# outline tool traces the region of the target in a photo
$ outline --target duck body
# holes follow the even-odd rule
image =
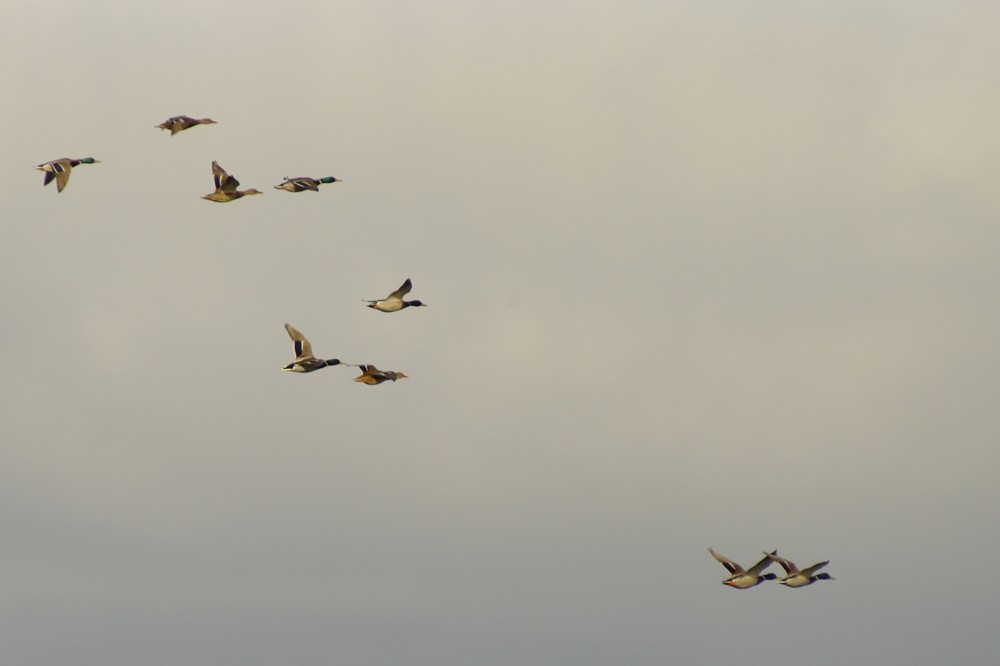
[[[387,381],[395,381],[402,378],[407,378],[407,376],[401,372],[379,370],[373,365],[362,365],[357,366],[361,369],[362,373],[352,381],[363,383],[369,385],[377,385]]]
[[[732,575],[721,583],[737,589],[747,589],[758,585],[766,580],[773,580],[778,577],[773,573],[761,574],[772,562],[771,556],[777,554],[776,550],[768,554],[748,570],[744,570],[739,564],[717,553],[710,546],[709,551],[715,559],[721,563]]]
[[[767,556],[772,560],[776,562],[785,570],[786,576],[778,580],[778,583],[787,587],[796,588],[807,586],[812,584],[818,580],[836,580],[832,576],[825,572],[815,573],[821,568],[829,564],[829,561],[820,562],[804,569],[799,570],[795,564],[786,558],[780,557],[775,553],[771,553]]]
[[[285,371],[301,373],[307,373],[327,367],[330,367],[341,364],[338,359],[328,359],[328,360],[314,358],[294,361],[282,368]]]
[[[222,192],[218,191],[203,196],[202,198],[213,202],[224,203],[236,200],[249,195],[262,194],[262,192],[252,188],[251,189],[243,191]]]
[[[93,164],[101,162],[91,157],[79,158],[81,159],[66,158],[62,158],[43,163],[34,168],[44,172],[45,176],[43,186],[47,185],[54,180],[57,182],[57,191],[61,193],[68,183],[69,178],[72,168],[81,164]]]
[[[172,136],[179,132],[201,124],[218,124],[214,120],[207,118],[196,119],[184,115],[171,117],[155,127],[165,130],[169,130]]]
[[[273,187],[276,189],[292,192],[311,191],[319,192],[319,184],[328,184],[342,181],[333,177],[327,177],[316,179],[305,177],[297,177],[293,178],[285,177],[284,181],[280,184]]]
[[[340,359],[323,359],[313,356],[310,342],[297,330],[286,322],[285,327],[293,343],[296,356],[294,361],[283,367],[284,371],[300,373],[307,373],[327,367],[341,365]]]
[[[404,301],[403,297],[412,290],[412,282],[408,277],[405,282],[395,291],[385,298],[376,300],[367,300],[367,307],[386,313],[395,312],[410,307],[427,307],[420,300]]]
[[[223,203],[235,200],[250,195],[261,194],[263,193],[253,188],[241,191],[237,189],[240,183],[236,178],[227,172],[219,165],[217,161],[212,161],[212,168],[214,180],[216,187],[215,191],[201,198],[216,202]]]

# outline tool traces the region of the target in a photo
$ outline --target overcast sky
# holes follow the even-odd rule
[[[0,663],[16,666],[310,666],[316,664],[464,666],[984,664],[1000,655],[998,557],[1000,340],[1000,7],[995,2],[662,0],[335,2],[46,0],[0,6],[0,178]],[[803,566],[826,559],[836,580],[793,591],[770,582],[745,592],[725,587],[708,545],[747,566],[771,548]],[[306,334],[318,355],[405,372],[410,378],[373,387],[351,382],[357,369],[338,366],[303,376],[280,372],[294,356],[285,321]],[[223,204],[209,202],[212,159],[264,195]],[[360,302],[385,296],[408,277],[426,307],[382,315]],[[61,157],[88,157],[60,195],[32,166]],[[297,195],[271,189],[286,175],[343,179]],[[218,120],[171,137],[153,126],[178,113]]]

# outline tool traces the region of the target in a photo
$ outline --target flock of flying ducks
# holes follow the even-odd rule
[[[709,547],[711,555],[726,568],[731,575],[723,581],[724,585],[739,589],[754,587],[764,581],[778,579],[775,573],[762,573],[773,563],[778,563],[784,570],[786,575],[778,583],[793,588],[808,586],[818,580],[835,580],[828,573],[815,573],[830,562],[824,561],[800,570],[793,562],[777,555],[777,551],[765,552],[765,557],[747,570]],[[362,374],[352,380],[372,386],[408,377],[401,372],[380,370],[372,364],[350,364],[335,358],[325,359],[314,357],[309,340],[289,323],[284,325],[294,345],[295,359],[283,368],[285,372],[307,373],[338,365],[358,367]],[[225,203],[250,195],[263,194],[256,189],[238,190],[239,181],[220,166],[217,161],[212,161],[212,169],[216,190],[201,198],[220,203]],[[56,180],[58,192],[62,192],[67,184],[71,170],[78,165],[100,163],[91,156],[80,159],[62,158],[41,164],[35,168],[45,173],[44,186]],[[384,313],[397,312],[406,308],[426,306],[419,300],[407,301],[403,299],[412,289],[411,279],[407,279],[398,289],[382,299],[366,300],[368,307]],[[273,188],[290,192],[318,191],[320,185],[341,182],[338,178],[285,177],[282,183]],[[182,115],[170,118],[155,127],[170,131],[171,135],[198,125],[217,123],[209,118],[197,119]]]
[[[312,372],[322,368],[343,365],[358,367],[363,373],[352,381],[372,385],[377,385],[386,382],[408,377],[401,372],[379,370],[375,365],[345,363],[336,358],[330,359],[317,358],[313,355],[311,345],[307,338],[286,322],[285,327],[293,342],[296,358],[282,369],[286,371],[302,373]],[[418,300],[406,301],[402,299],[412,288],[412,281],[408,278],[398,289],[382,299],[366,300],[368,307],[386,313],[397,312],[408,307],[423,307],[427,305]]]
[[[810,585],[818,580],[836,580],[827,573],[815,573],[820,569],[827,565],[829,561],[821,562],[800,570],[793,562],[777,555],[777,551],[765,552],[765,557],[747,570],[709,547],[708,549],[712,556],[725,567],[731,576],[721,582],[725,585],[739,589],[746,589],[757,585],[767,580],[774,580],[778,578],[774,572],[763,573],[772,563],[777,562],[784,570],[786,575],[782,578],[778,579],[778,583],[792,588],[804,587]]]
[[[295,359],[282,369],[290,372],[307,373],[327,367],[342,365],[358,367],[362,374],[352,380],[369,385],[375,385],[408,377],[401,372],[379,370],[375,365],[345,363],[337,359],[325,359],[314,357],[309,340],[287,322],[285,327],[294,344]],[[212,161],[212,170],[216,190],[202,198],[214,202],[225,203],[250,195],[263,194],[257,189],[238,190],[239,181],[219,165],[217,161]],[[63,158],[46,162],[35,167],[45,174],[43,186],[56,181],[58,192],[62,192],[68,183],[72,169],[82,164],[93,164],[101,162],[89,156],[81,159]],[[397,312],[409,307],[421,307],[427,305],[418,300],[407,301],[402,298],[412,290],[411,280],[407,279],[398,289],[382,299],[366,300],[368,307],[384,313]],[[307,190],[317,192],[321,184],[328,184],[342,181],[333,177],[314,178],[304,177],[286,178],[273,188],[295,193]],[[154,127],[170,131],[171,136],[198,125],[218,124],[210,118],[197,119],[183,115],[172,117]]]
[[[216,190],[201,198],[220,203],[226,203],[250,195],[263,194],[253,187],[245,191],[237,189],[240,183],[236,178],[222,168],[217,161],[212,161],[212,171]],[[93,164],[101,162],[89,156],[81,159],[63,158],[43,163],[35,167],[45,173],[44,186],[56,179],[58,192],[62,192],[66,186],[73,167],[83,164]],[[317,191],[320,184],[327,184],[342,181],[333,177],[313,178],[305,177],[286,178],[273,188],[290,192]],[[171,135],[198,125],[218,123],[210,118],[197,119],[182,115],[169,118],[155,127],[161,129],[170,131]]]

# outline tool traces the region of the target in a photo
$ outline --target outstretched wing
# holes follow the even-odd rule
[[[289,324],[285,323],[285,327],[293,342],[296,355],[296,361],[313,358],[310,342],[297,330]]]
[[[765,557],[750,568],[747,572],[752,575],[758,575],[772,563],[772,557],[777,557],[777,552],[776,550],[769,553],[765,553]]]
[[[801,571],[803,575],[811,577],[815,572],[829,564],[829,561],[825,561],[813,565]]]
[[[235,191],[239,184],[238,180],[227,172],[214,160],[212,166],[213,175],[217,191],[228,192]]]
[[[405,282],[395,291],[388,296],[386,300],[393,299],[398,300],[402,300],[403,296],[404,296],[410,292],[412,288],[411,280],[408,277]]]
[[[60,160],[53,163],[53,170],[57,185],[57,191],[61,192],[68,183],[70,172],[72,167],[68,160]]]
[[[735,575],[745,573],[743,569],[740,565],[725,557],[717,553],[710,547],[708,549],[712,556],[726,568],[729,572],[731,574]]]
[[[767,555],[770,560],[778,563],[783,568],[787,575],[792,575],[798,573],[798,570],[795,564],[788,559],[778,556],[775,551]]]

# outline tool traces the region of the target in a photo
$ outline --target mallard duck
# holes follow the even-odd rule
[[[220,167],[217,161],[212,161],[212,168],[216,189],[213,193],[204,196],[201,198],[216,202],[224,203],[250,195],[262,194],[263,193],[253,188],[244,191],[240,191],[236,189],[239,185],[239,181]]]
[[[769,553],[767,556],[782,567],[786,573],[785,577],[778,580],[778,583],[789,587],[796,588],[806,586],[811,584],[818,580],[836,580],[826,572],[815,574],[817,570],[829,564],[829,561],[820,562],[804,569],[799,570],[793,562],[782,557],[777,556],[776,553]]]
[[[383,299],[375,300],[367,300],[368,306],[381,312],[394,312],[409,307],[421,307],[427,305],[418,300],[408,301],[404,301],[403,298],[412,288],[411,280],[408,278],[398,289]]]
[[[328,184],[336,182],[342,182],[341,180],[333,177],[327,177],[316,179],[305,177],[300,177],[290,178],[286,176],[284,180],[280,185],[274,186],[275,189],[283,190],[291,192],[299,192],[309,190],[318,192],[320,184]]]
[[[297,330],[286,322],[285,327],[293,342],[296,356],[294,361],[281,369],[285,371],[303,373],[311,372],[326,367],[343,364],[339,359],[320,359],[313,356],[310,342]]]
[[[44,163],[34,167],[38,170],[45,172],[45,176],[43,185],[47,185],[55,178],[58,192],[62,192],[67,184],[72,168],[81,164],[93,164],[101,162],[91,157],[86,157],[81,159],[62,158]]]
[[[394,382],[398,379],[403,378],[407,378],[407,376],[401,372],[379,370],[373,365],[366,365],[362,364],[358,366],[363,373],[352,381],[364,383],[370,385],[377,385],[390,380]]]
[[[748,570],[744,570],[740,565],[717,553],[709,546],[709,551],[715,559],[723,565],[732,575],[723,581],[724,585],[740,589],[746,589],[757,585],[766,580],[774,580],[777,576],[773,573],[761,574],[772,562],[771,556],[777,554],[776,550],[769,554]]]
[[[177,133],[197,125],[206,124],[217,124],[215,121],[209,118],[196,119],[184,115],[168,118],[166,121],[154,127],[165,130],[169,130],[172,136]]]

